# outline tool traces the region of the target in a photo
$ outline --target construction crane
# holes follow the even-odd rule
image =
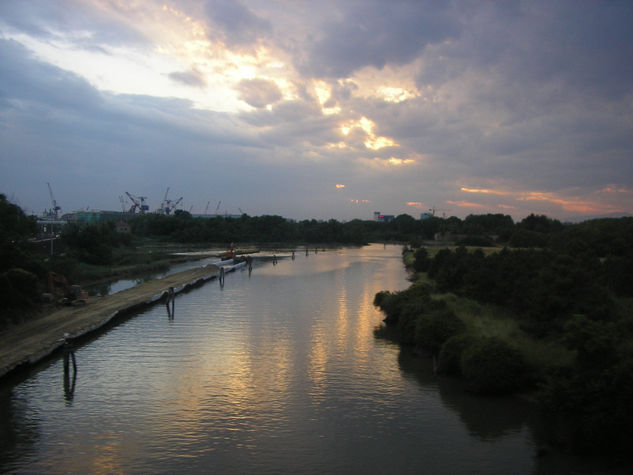
[[[129,197],[133,204],[129,211],[130,214],[134,214],[138,208],[140,214],[145,214],[145,212],[149,210],[149,206],[144,202],[148,197],[141,196],[137,197],[133,195],[126,191],[125,194]]]
[[[122,213],[125,213],[126,208],[126,204],[125,199],[123,195],[119,195],[119,200],[121,204],[121,207]]]
[[[220,208],[221,203],[222,201],[220,200],[217,205],[216,208],[215,213],[216,217],[218,216],[218,212]]]
[[[47,182],[52,208],[50,214],[50,216],[54,217],[57,221],[58,217],[58,213],[61,209],[61,207],[57,205],[57,203],[55,199],[54,198],[52,188],[49,182]]]
[[[435,216],[435,213],[438,211],[442,211],[443,217],[445,217],[445,212],[450,211],[446,209],[439,209],[434,207],[436,206],[434,206],[427,211],[431,212],[432,217],[433,216]]]
[[[159,212],[165,214],[169,214],[168,210],[170,201],[167,199],[168,193],[170,189],[168,186],[163,199],[163,200],[160,207]]]
[[[171,212],[176,210],[176,207],[180,204],[183,199],[183,197],[180,197],[179,199],[172,203],[171,201],[168,202],[168,206],[166,209],[166,214],[170,214]]]
[[[208,201],[207,206],[206,204],[204,215],[207,215],[209,206],[210,205],[210,201]]]

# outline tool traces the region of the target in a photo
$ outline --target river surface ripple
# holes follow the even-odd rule
[[[159,473],[180,472],[253,473],[564,473],[588,468],[575,459],[556,456],[537,457],[531,408],[512,400],[469,397],[454,381],[435,378],[426,359],[414,357],[394,344],[374,337],[373,331],[383,317],[371,304],[377,291],[405,289],[408,285],[401,258],[401,247],[378,245],[313,253],[297,252],[296,257],[258,263],[250,276],[247,270],[227,275],[223,288],[216,280],[176,298],[174,319],[168,318],[164,305],[153,306],[75,350],[78,373],[65,379],[62,357],[47,361],[32,372],[0,386],[0,472]]]

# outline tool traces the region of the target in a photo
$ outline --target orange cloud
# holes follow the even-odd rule
[[[487,207],[481,204],[464,201],[446,201],[447,204],[455,205],[456,206],[466,208],[485,208]]]
[[[572,213],[593,214],[598,214],[620,212],[626,211],[623,207],[602,202],[602,200],[596,199],[595,200],[576,197],[565,198],[556,193],[533,191],[503,191],[484,188],[476,188],[460,187],[460,191],[468,193],[476,193],[503,196],[507,196],[519,201],[537,201],[558,206],[564,210]],[[595,194],[613,193],[624,194],[629,193],[633,193],[633,190],[617,185],[608,185]],[[464,201],[454,203],[459,206],[480,208],[485,206]],[[498,207],[504,209],[517,209],[516,207],[504,204],[497,204]]]
[[[517,200],[522,201],[543,201],[559,205],[563,209],[567,211],[581,213],[608,213],[622,211],[621,208],[608,204],[592,201],[588,201],[577,199],[565,199],[559,198],[551,194],[539,192],[530,192],[522,197],[517,197]]]
[[[629,189],[625,187],[612,184],[611,185],[607,185],[604,189],[601,190],[601,192],[614,193],[625,193],[629,194],[633,193],[633,190]]]
[[[472,193],[494,194],[497,195],[507,195],[510,193],[501,191],[486,189],[480,189],[461,187],[460,190],[465,192]]]
[[[345,187],[345,185],[343,184],[337,184],[334,186],[338,189],[346,188]]]
[[[407,206],[409,206],[420,209],[423,209],[423,206],[421,202],[406,202]]]

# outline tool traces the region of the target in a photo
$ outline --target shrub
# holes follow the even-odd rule
[[[473,391],[481,393],[496,394],[512,392],[520,388],[526,373],[526,366],[521,354],[517,350],[498,338],[483,338],[466,348],[463,352],[461,360],[461,367],[462,373],[470,385]]]
[[[451,375],[462,375],[461,364],[462,355],[466,348],[473,344],[476,340],[474,336],[464,333],[460,333],[448,338],[441,347],[438,360],[438,372],[441,373]]]
[[[420,272],[424,272],[428,271],[431,264],[431,260],[429,256],[428,252],[425,247],[421,247],[415,251],[414,256],[414,262],[413,266],[416,271]]]
[[[1,293],[2,299],[7,308],[15,308],[28,306],[38,301],[38,280],[36,275],[23,269],[17,268],[13,268],[1,274],[0,284],[2,289]]]
[[[373,305],[378,307],[382,309],[382,305],[385,300],[391,296],[391,292],[387,291],[381,291],[377,293],[376,294],[374,298]]]
[[[464,330],[465,326],[461,319],[458,318],[454,312],[446,308],[438,309],[429,313],[420,315],[416,322],[415,333],[415,339],[416,343],[432,352],[433,354],[437,354],[445,341],[451,337],[456,335]],[[444,301],[439,301],[445,305]]]

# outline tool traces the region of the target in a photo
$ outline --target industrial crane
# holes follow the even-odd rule
[[[176,208],[180,203],[183,199],[183,197],[180,197],[179,199],[172,203],[169,199],[167,207],[165,209],[167,215],[168,213],[168,216],[171,212],[176,210]]]
[[[50,214],[52,216],[57,220],[58,218],[58,213],[61,209],[61,207],[57,205],[57,203],[55,199],[54,198],[52,188],[49,182],[47,182],[47,184],[51,201],[52,207]]]
[[[218,216],[218,212],[220,208],[221,203],[222,201],[220,200],[217,205],[215,212],[216,217]]]
[[[134,214],[138,208],[141,214],[145,214],[145,212],[149,210],[149,206],[144,202],[148,197],[141,196],[137,197],[133,195],[126,191],[126,195],[129,197],[133,204],[130,209],[128,213]]]
[[[446,209],[439,209],[434,207],[436,206],[434,206],[428,210],[432,213],[431,214],[433,217],[437,211],[441,211],[444,212],[443,215],[444,218],[445,216],[445,212],[450,211]]]
[[[159,212],[163,213],[164,214],[169,214],[169,205],[170,201],[167,199],[168,193],[170,189],[168,186],[161,204]]]

